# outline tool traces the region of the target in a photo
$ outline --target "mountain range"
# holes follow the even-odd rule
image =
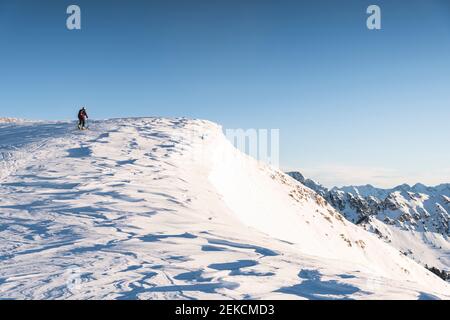
[[[373,233],[425,266],[438,272],[445,279],[449,279],[450,263],[450,246],[449,242],[450,230],[450,184],[443,184],[432,187],[419,183],[412,186],[405,184],[389,189],[377,188],[371,185],[336,187],[329,189],[310,179],[306,179],[300,172],[288,172],[290,176],[321,195],[337,210],[350,221]]]

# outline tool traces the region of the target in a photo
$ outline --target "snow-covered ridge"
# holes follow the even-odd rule
[[[151,118],[92,121],[88,131],[77,131],[71,123],[44,123],[0,127],[0,152],[10,154],[0,160],[4,166],[0,168],[0,298],[97,298],[101,299],[198,298],[249,298],[352,299],[403,298],[407,299],[450,298],[449,285],[375,236],[347,221],[316,192],[282,173],[256,161],[235,149],[223,135],[220,126],[203,120]],[[1,169],[12,163],[14,170]]]

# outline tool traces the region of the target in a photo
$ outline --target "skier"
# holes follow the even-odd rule
[[[78,123],[78,129],[82,130],[86,129],[85,126],[85,122],[88,117],[85,107],[81,107],[83,108],[79,110],[78,114],[78,118],[79,122]]]

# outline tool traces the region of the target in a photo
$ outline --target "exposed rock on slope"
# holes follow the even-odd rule
[[[376,234],[383,239],[424,265],[427,264],[439,269],[450,270],[450,245],[449,241],[450,229],[450,215],[450,184],[444,184],[434,187],[428,187],[422,184],[411,186],[404,184],[391,189],[384,189],[376,188],[370,185],[328,189],[313,181],[306,179],[298,172],[290,172],[289,175],[322,195],[329,203],[349,220]]]

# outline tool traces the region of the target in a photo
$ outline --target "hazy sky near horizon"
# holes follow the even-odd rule
[[[130,1],[0,0],[0,116],[34,119],[73,119],[79,105],[86,105],[91,116],[96,119],[133,116],[183,116],[213,120],[228,128],[280,128],[281,167],[286,170],[298,170],[328,186],[371,183],[377,186],[390,187],[404,182],[434,184],[450,182],[450,2],[443,0],[338,1],[334,0],[287,1],[263,0],[192,0]],[[82,31],[66,30],[66,7],[71,4],[80,5],[82,12]],[[366,27],[366,9],[371,4],[378,4],[382,11],[382,31],[369,31]]]

